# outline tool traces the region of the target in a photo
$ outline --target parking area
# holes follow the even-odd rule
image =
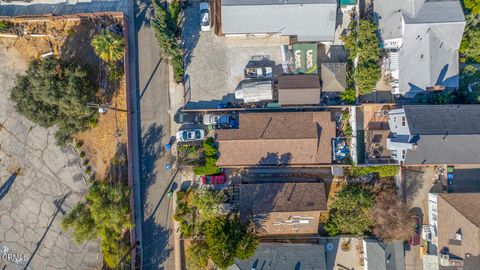
[[[439,177],[440,167],[434,166],[420,166],[416,167],[402,168],[403,184],[403,191],[404,199],[412,215],[418,216],[422,224],[429,224],[428,215],[428,194]],[[405,258],[406,270],[422,270],[422,259],[420,246],[410,246],[406,243]]]
[[[240,81],[244,79],[244,70],[252,56],[263,55],[268,55],[277,67],[273,69],[275,74],[281,63],[281,44],[288,44],[288,39],[277,37],[250,37],[247,42],[242,37],[219,37],[215,35],[213,30],[206,32],[200,32],[199,9],[199,2],[194,2],[185,10],[184,35],[184,47],[186,54],[186,72],[185,95],[186,107],[191,109],[202,108],[215,108],[217,104],[222,103],[235,101],[235,97],[234,93]]]
[[[21,256],[19,260],[0,260],[1,269],[91,269],[100,267],[102,262],[98,243],[94,241],[86,244],[76,244],[69,233],[62,232],[60,225],[63,217],[75,204],[81,200],[86,190],[87,186],[79,166],[78,156],[72,153],[72,148],[62,149],[55,145],[54,129],[44,129],[32,123],[16,113],[12,103],[9,99],[10,88],[14,85],[16,74],[24,72],[28,66],[22,53],[13,48],[8,49],[0,40],[0,92],[0,143],[0,254],[9,254]]]

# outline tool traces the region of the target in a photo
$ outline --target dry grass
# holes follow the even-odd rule
[[[18,37],[0,37],[0,46],[17,53],[26,62],[30,62],[34,58],[38,58],[43,54],[51,52],[56,56],[70,63],[78,64],[88,69],[91,75],[90,79],[94,85],[99,85],[99,78],[101,62],[94,52],[90,42],[94,35],[108,25],[121,25],[122,21],[121,17],[106,16],[84,17],[80,20],[70,20],[59,17],[44,19],[15,18],[7,20],[14,23],[16,28],[20,27],[23,31],[22,36]],[[119,149],[118,144],[126,144],[127,140],[126,119],[126,113],[110,110],[105,114],[100,116],[97,124],[94,128],[76,135],[75,140],[83,142],[83,150],[86,154],[85,158],[89,160],[91,165],[99,178],[102,179],[110,166],[110,162]],[[126,93],[125,84],[123,80],[118,89],[113,89],[113,97],[110,101],[111,92],[107,99],[100,97],[104,102],[108,102],[113,106],[126,111]],[[114,134],[120,134],[117,139]]]
[[[330,184],[326,184],[327,202],[327,209],[330,209],[330,207],[333,202],[336,193],[346,186],[346,182],[344,178],[342,177],[334,177]],[[320,213],[319,224],[324,224],[328,221],[329,212],[327,211]]]
[[[99,178],[103,179],[112,159],[118,151],[118,144],[127,144],[127,136],[126,121],[127,113],[122,111],[108,110],[106,114],[100,115],[98,123],[95,127],[84,132],[79,133],[75,137],[76,140],[84,143],[82,147],[86,153],[86,158],[90,160],[90,164],[94,167],[94,170]],[[120,88],[113,100],[117,105],[117,109],[126,110],[126,95],[125,84],[123,81]],[[116,134],[120,136],[117,139],[115,136]]]

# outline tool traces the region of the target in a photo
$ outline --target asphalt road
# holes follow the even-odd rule
[[[142,216],[142,269],[174,269],[174,258],[172,230],[173,226],[172,213],[172,202],[170,197],[166,196],[172,176],[165,168],[167,161],[163,146],[170,140],[170,119],[168,113],[169,108],[168,85],[168,65],[159,57],[161,52],[149,23],[149,17],[148,4],[137,2],[135,29],[137,34],[138,62],[138,71],[137,75],[140,111],[140,181]]]

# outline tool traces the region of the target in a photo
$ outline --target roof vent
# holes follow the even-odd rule
[[[462,236],[461,229],[460,229],[456,232],[455,239],[461,241],[462,240]]]

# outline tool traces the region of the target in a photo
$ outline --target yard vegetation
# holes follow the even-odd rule
[[[31,121],[43,127],[48,128],[53,126],[57,126],[58,130],[55,135],[58,144],[62,146],[71,141],[74,134],[83,131],[96,124],[98,116],[96,112],[88,108],[86,104],[95,100],[96,89],[89,83],[87,72],[80,67],[69,64],[53,57],[42,59],[34,59],[30,64],[26,74],[18,77],[15,85],[11,91],[10,99],[15,103],[15,107],[17,111]]]
[[[62,222],[62,227],[65,231],[71,229],[74,239],[79,243],[83,243],[90,240],[101,239],[101,249],[105,263],[111,268],[118,266],[121,258],[128,253],[130,247],[127,240],[121,246],[120,242],[125,238],[125,235],[132,226],[129,208],[129,191],[128,186],[122,183],[117,183],[113,184],[101,181],[98,181],[93,183],[86,197],[86,201],[75,206],[72,211],[65,216]]]
[[[399,168],[399,166],[395,165],[385,165],[381,166],[369,166],[365,167],[351,166],[347,168],[347,174],[351,177],[358,177],[373,173],[378,174],[379,177],[392,177],[398,174]]]
[[[222,170],[216,165],[217,159],[218,161],[217,155],[218,151],[215,144],[213,137],[210,137],[203,141],[201,146],[191,145],[183,145],[178,147],[177,164],[181,167],[186,165],[193,166],[193,170],[196,175],[211,175],[219,173]]]
[[[181,191],[177,193],[177,209],[173,218],[180,223],[180,231],[183,237],[193,239],[186,251],[186,259],[187,269],[195,270],[198,269],[206,269],[210,259],[218,268],[225,269],[234,263],[234,258],[247,259],[254,254],[258,244],[258,240],[251,226],[240,221],[237,213],[226,213],[221,209],[221,204],[225,199],[225,194],[220,191],[190,189],[186,191]]]
[[[380,53],[379,40],[377,34],[377,25],[372,21],[368,19],[360,19],[359,24],[354,17],[350,24],[348,33],[342,36],[342,40],[344,41],[344,45],[348,52],[348,56],[349,64],[355,66],[354,68],[353,77],[357,88],[361,94],[368,94],[372,92],[381,76],[381,69],[379,65]],[[351,100],[351,96],[345,96],[346,99],[347,97]]]
[[[346,186],[336,194],[330,207],[329,217],[323,229],[331,235],[368,235],[373,234],[382,241],[389,242],[400,240],[408,240],[414,233],[414,222],[406,206],[396,193],[395,180],[391,177],[386,178],[376,179],[375,183],[351,185]]]
[[[167,58],[173,68],[174,73],[174,77],[177,83],[182,82],[184,73],[183,60],[183,51],[179,44],[179,40],[181,37],[181,29],[179,26],[179,19],[181,11],[180,5],[178,1],[173,1],[169,4],[162,3],[159,0],[153,1],[155,16],[151,23],[154,30],[155,36],[159,44],[163,51],[163,53]]]
[[[357,235],[362,235],[370,231],[373,225],[373,222],[370,211],[374,203],[374,198],[372,193],[355,186],[347,186],[337,193],[331,206],[328,220],[324,228],[331,236],[340,234]]]

